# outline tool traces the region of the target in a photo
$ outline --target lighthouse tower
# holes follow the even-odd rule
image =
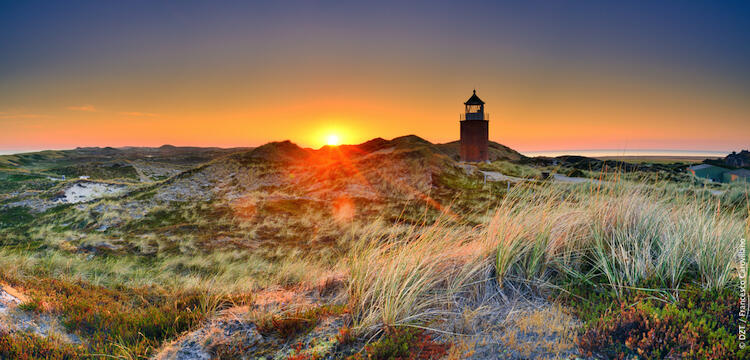
[[[479,162],[488,160],[488,120],[489,116],[484,111],[484,103],[476,94],[476,89],[473,94],[465,103],[465,113],[461,116],[460,125],[460,153],[461,161],[470,162]]]

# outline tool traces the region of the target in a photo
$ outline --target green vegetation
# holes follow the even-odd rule
[[[33,220],[33,216],[30,212],[28,208],[24,207],[10,207],[8,208],[0,208],[0,229],[12,227],[17,226],[28,223]]]
[[[364,247],[355,249],[356,257],[352,264],[349,297],[355,320],[362,329],[401,325],[411,320],[434,315],[431,311],[450,301],[452,296],[467,284],[477,281],[476,274],[486,274],[482,267],[492,266],[499,283],[518,280],[558,284],[583,283],[621,298],[648,278],[659,279],[656,289],[677,289],[685,282],[694,282],[709,290],[725,288],[736,283],[736,275],[732,266],[744,225],[741,218],[719,211],[719,202],[711,198],[693,198],[672,191],[666,198],[659,191],[627,184],[613,184],[605,187],[559,186],[550,187],[520,186],[513,189],[482,225],[468,230],[447,216],[434,223],[390,233],[385,242],[374,240],[383,236],[376,228],[362,242]],[[431,254],[428,259],[419,254]],[[463,254],[458,259],[454,253]]]
[[[219,297],[213,294],[192,292],[169,293],[153,288],[110,288],[49,278],[10,278],[6,276],[3,281],[26,290],[32,300],[19,306],[23,311],[49,314],[59,316],[67,330],[79,336],[85,343],[79,346],[52,347],[53,343],[34,336],[4,334],[7,343],[0,342],[0,354],[13,354],[22,358],[28,350],[30,358],[97,358],[104,354],[117,354],[131,358],[138,358],[148,355],[163,342],[197,325],[213,312],[229,303],[240,304],[246,299],[242,297]],[[19,349],[19,342],[29,347],[25,350]]]
[[[27,191],[34,191],[47,190],[53,187],[56,183],[55,181],[51,180],[46,176],[38,174],[11,170],[7,171],[0,170],[0,194],[7,193]]]
[[[38,152],[8,155],[4,155],[0,156],[0,167],[11,168],[15,168],[38,169],[48,165],[58,163],[62,161],[66,161],[68,156],[68,152],[52,150]]]
[[[468,229],[447,215],[435,222],[390,232],[383,239],[382,230],[373,229],[362,241],[362,247],[353,249],[348,294],[355,330],[367,334],[389,328],[428,324],[442,317],[460,298],[478,291],[477,284],[484,284],[491,273],[500,285],[530,284],[540,291],[547,289],[564,294],[586,294],[586,309],[579,314],[589,329],[583,336],[580,345],[584,351],[608,354],[630,353],[649,358],[664,358],[671,349],[685,358],[742,358],[736,339],[736,309],[739,279],[736,271],[739,240],[747,235],[747,215],[734,208],[725,208],[720,199],[699,193],[687,193],[674,186],[652,187],[623,182],[611,182],[600,186],[518,186],[508,193],[481,225]],[[649,331],[661,331],[662,343],[643,343],[653,336]],[[678,338],[679,331],[690,331],[694,338]],[[611,304],[628,304],[615,310]],[[652,328],[648,326],[661,322],[663,327]],[[660,294],[662,299],[653,301],[653,294]],[[570,303],[575,305],[580,297],[574,297]]]
[[[611,173],[568,164],[555,167],[504,161],[477,165],[479,169],[530,180],[515,184],[483,182],[479,174],[469,175],[443,155],[431,155],[429,145],[417,149],[384,147],[380,158],[367,157],[355,167],[327,162],[297,165],[273,163],[245,154],[209,163],[119,197],[60,206],[37,212],[25,206],[0,207],[0,280],[22,291],[29,299],[16,308],[25,314],[46,316],[58,320],[67,332],[81,339],[81,344],[19,332],[0,332],[0,357],[61,359],[102,357],[139,358],[153,356],[164,344],[217,318],[217,310],[246,305],[253,316],[237,317],[253,323],[260,334],[279,341],[272,346],[288,346],[312,334],[332,318],[341,322],[324,343],[342,354],[378,359],[460,357],[448,336],[436,341],[434,329],[447,333],[475,327],[465,325],[493,309],[478,300],[516,296],[548,297],[555,307],[562,304],[581,320],[580,328],[557,330],[579,336],[568,340],[584,354],[649,358],[739,359],[750,355],[739,351],[736,339],[739,241],[748,236],[748,187],[740,183],[709,188],[667,169]],[[340,281],[326,296],[321,290],[305,307],[268,310],[254,296],[275,289],[305,294],[333,276]],[[5,195],[19,189],[35,191],[33,197],[44,198],[61,189],[45,176],[17,168],[1,171]],[[45,170],[99,172],[102,178],[137,179],[129,165],[106,172],[100,159],[81,165],[44,163]],[[11,167],[33,167],[53,159],[52,153],[38,158],[23,156],[3,159]],[[603,180],[570,184],[542,179],[542,171]],[[214,345],[215,354],[237,356],[250,348],[240,342]],[[314,358],[300,346],[289,358]],[[210,193],[211,197],[189,197],[201,192]],[[399,160],[385,163],[386,155]],[[273,148],[260,154],[273,155]]]
[[[388,329],[385,335],[375,342],[366,346],[365,351],[368,359],[378,360],[401,359],[439,359],[446,356],[448,345],[434,342],[429,334],[420,329],[402,328]],[[357,355],[351,358],[358,359]]]
[[[489,163],[481,163],[478,165],[479,169],[487,171],[496,171],[508,176],[524,178],[540,179],[542,171],[536,167],[514,163],[507,161],[496,161]]]
[[[86,176],[91,179],[108,180],[115,179],[138,180],[138,174],[133,166],[128,164],[114,163],[101,163],[95,162],[93,163],[78,164],[59,167],[54,167],[47,170],[49,172],[61,176],[65,176],[69,178],[76,178],[82,176]]]
[[[740,349],[737,337],[739,323],[737,315],[737,298],[732,289],[707,291],[699,287],[690,286],[682,291],[679,298],[671,301],[665,300],[643,291],[637,292],[622,300],[613,299],[605,304],[615,304],[603,312],[595,311],[600,317],[589,322],[579,341],[581,348],[590,354],[594,352],[613,357],[623,354],[647,358],[720,359],[743,359],[750,356],[750,349]],[[583,312],[587,311],[586,306],[576,306]]]
[[[271,335],[275,335],[284,339],[288,339],[302,332],[307,332],[313,329],[320,320],[325,317],[342,314],[345,310],[343,306],[328,305],[307,309],[297,309],[291,312],[268,314],[268,316],[255,319],[256,324],[260,333],[267,336]]]
[[[44,338],[34,334],[24,333],[10,333],[0,329],[0,358],[5,359],[30,360],[40,359],[57,360],[69,360],[78,359],[80,354],[81,348],[60,342],[54,339]]]

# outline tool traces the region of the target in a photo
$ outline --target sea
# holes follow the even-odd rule
[[[565,155],[576,155],[596,158],[597,157],[689,157],[722,158],[732,152],[730,151],[689,150],[642,149],[638,150],[606,149],[587,149],[585,150],[559,150],[537,151],[525,151],[521,152],[523,155],[531,157],[540,156],[553,157]]]

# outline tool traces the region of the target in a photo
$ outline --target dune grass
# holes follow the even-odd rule
[[[350,256],[349,302],[357,329],[366,333],[379,329],[402,325],[423,326],[449,312],[456,296],[463,296],[491,273],[501,289],[505,283],[521,283],[532,288],[554,287],[562,290],[582,284],[620,299],[635,290],[663,291],[679,298],[679,289],[686,283],[695,284],[708,291],[737,286],[736,257],[741,238],[747,233],[747,218],[721,207],[717,197],[681,192],[677,189],[611,181],[598,185],[518,185],[507,194],[499,206],[484,217],[484,221],[475,227],[446,216],[431,224],[412,225],[398,231],[376,228],[365,234]]]
[[[508,287],[533,292],[548,290],[580,296],[580,288],[616,300],[628,300],[638,291],[654,292],[667,301],[678,302],[686,288],[716,292],[737,286],[738,247],[742,238],[748,236],[747,187],[733,186],[720,196],[679,183],[635,183],[614,176],[599,184],[522,183],[495,195],[490,208],[445,208],[436,218],[425,215],[422,223],[414,216],[394,224],[390,213],[381,220],[360,219],[344,224],[310,208],[288,216],[299,219],[301,229],[314,229],[332,240],[325,243],[309,240],[299,249],[284,243],[269,249],[248,241],[247,248],[228,249],[203,245],[197,234],[181,233],[167,226],[170,237],[148,233],[124,239],[130,250],[86,252],[73,245],[90,246],[112,240],[111,234],[90,233],[86,239],[74,239],[81,233],[74,229],[62,231],[49,224],[28,232],[37,240],[26,243],[9,238],[2,239],[5,246],[0,250],[0,266],[7,277],[49,279],[126,293],[135,289],[155,289],[159,293],[191,294],[184,300],[162,297],[151,305],[154,315],[162,311],[182,317],[187,308],[203,315],[178,326],[164,327],[153,339],[103,338],[97,347],[106,351],[149,355],[160,342],[198,325],[214,302],[211,298],[196,297],[192,294],[235,296],[274,286],[288,287],[314,283],[332,272],[345,275],[346,299],[355,334],[368,337],[403,327],[439,329],[439,322],[456,316],[456,305],[487,290],[500,297]],[[208,205],[199,208],[179,209],[175,216],[163,209],[156,209],[141,226],[161,228],[174,222],[230,227],[250,232],[281,218],[269,216],[251,226],[236,218],[208,219]],[[115,332],[134,336],[143,324],[125,315],[131,305],[115,300],[123,315],[112,320],[130,327]],[[70,329],[91,341],[99,331],[84,332],[88,325],[83,321],[70,323]],[[38,342],[39,352],[52,345]],[[79,306],[58,301],[59,306]]]

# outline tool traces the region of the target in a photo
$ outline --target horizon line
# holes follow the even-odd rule
[[[662,156],[666,155],[677,156],[677,155],[686,156],[706,157],[724,155],[730,154],[734,151],[741,151],[744,149],[734,150],[700,150],[672,149],[651,149],[647,148],[633,149],[623,149],[602,148],[598,149],[570,149],[548,150],[527,150],[525,151],[515,150],[528,157],[544,156],[550,157],[568,155],[586,155],[590,157],[607,157],[648,156]],[[37,148],[15,149],[0,149],[0,156],[5,155],[12,155],[32,153],[47,151],[70,151],[80,148],[113,148],[117,149],[134,148],[158,148],[164,146],[229,149],[236,148],[254,148],[259,146],[211,146],[181,145],[163,144],[158,146],[136,146],[132,145],[118,146],[79,146],[72,148]],[[342,145],[359,145],[357,144],[339,144]]]

